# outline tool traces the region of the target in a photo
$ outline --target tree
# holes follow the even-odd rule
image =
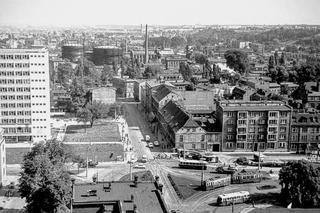
[[[19,180],[19,190],[21,197],[26,199],[27,204],[26,208],[27,212],[38,213],[47,212],[52,213],[61,208],[61,206],[66,206],[69,204],[71,197],[71,183],[69,175],[65,169],[64,164],[67,160],[68,156],[62,143],[53,140],[43,143],[39,143],[34,146],[31,151],[26,154],[23,159],[21,176]]]
[[[92,127],[94,123],[94,121],[100,118],[106,117],[109,111],[109,105],[104,104],[101,102],[94,101],[91,103],[87,103],[86,106],[78,111],[77,116],[80,120],[87,121],[91,122],[90,123],[91,128]]]
[[[292,203],[292,207],[309,208],[320,207],[320,190],[319,192],[320,184],[320,167],[306,161],[293,161],[288,163],[280,170],[279,175],[280,185],[282,186],[281,193],[281,197],[287,199],[287,203]]]
[[[233,69],[238,72],[242,75],[247,72],[247,71],[249,68],[249,63],[247,55],[245,52],[237,50],[229,50],[225,52],[224,56],[226,60],[227,66]]]
[[[183,37],[177,36],[175,36],[171,38],[171,47],[174,48],[180,47],[186,45],[186,41]]]
[[[205,64],[207,60],[207,58],[204,54],[200,53],[196,53],[195,56],[195,62],[201,64]]]
[[[185,62],[181,62],[179,67],[179,71],[182,75],[184,79],[184,80],[189,81],[190,81],[190,80],[192,76],[192,71],[189,65]]]
[[[88,93],[81,82],[81,80],[77,78],[74,78],[69,88],[69,91],[68,91],[71,97],[71,103],[72,105],[70,111],[75,112],[81,107],[86,106],[84,105],[88,102],[89,96],[88,98]]]
[[[282,53],[280,58],[279,61],[279,65],[283,65],[281,66],[285,65],[286,61],[285,55],[286,54]]]
[[[74,71],[72,67],[71,63],[66,62],[66,63],[59,64],[57,68],[58,73],[57,74],[57,79],[59,83],[66,87],[69,85],[70,81],[73,77],[74,75]]]

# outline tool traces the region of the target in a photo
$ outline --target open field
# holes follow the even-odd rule
[[[119,142],[121,139],[117,124],[108,122],[97,122],[97,124],[94,124],[91,128],[90,125],[71,125],[67,127],[66,134],[64,140],[64,142],[113,142]]]

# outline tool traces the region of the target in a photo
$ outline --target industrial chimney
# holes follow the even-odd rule
[[[148,26],[146,25],[145,40],[145,64],[147,64],[149,60],[148,55],[149,57],[148,52]]]

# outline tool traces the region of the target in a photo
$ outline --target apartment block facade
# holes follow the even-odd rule
[[[235,101],[221,101],[217,102],[216,116],[222,127],[222,138],[220,150],[221,151],[287,151],[289,148],[290,131],[292,108],[281,101],[249,101],[251,102],[234,100]]]
[[[6,143],[25,142],[35,142],[51,138],[50,121],[50,103],[49,66],[48,51],[43,49],[0,49],[0,127],[4,129],[4,136]]]

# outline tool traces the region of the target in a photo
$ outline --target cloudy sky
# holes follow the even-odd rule
[[[320,24],[320,0],[191,0],[89,0],[0,0],[0,24],[27,25],[50,25],[59,26],[82,25],[138,25],[142,24],[167,25],[200,24]]]

